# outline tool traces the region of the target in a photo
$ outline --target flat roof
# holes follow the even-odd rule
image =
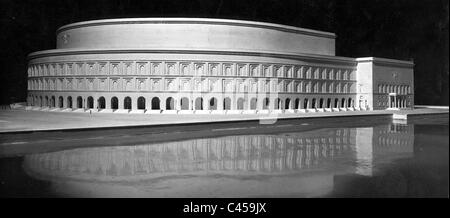
[[[356,61],[359,62],[372,62],[376,64],[376,63],[394,65],[402,66],[413,67],[414,66],[414,62],[412,61],[401,60],[384,58],[372,57],[364,57],[360,58],[356,58]]]
[[[57,29],[57,34],[63,31],[71,29],[83,27],[104,25],[125,24],[205,24],[218,25],[241,26],[254,27],[259,28],[272,29],[287,32],[292,32],[296,33],[316,36],[330,38],[336,38],[336,34],[329,32],[321,31],[285,25],[263,22],[241,20],[227,19],[203,18],[122,18],[120,19],[105,19],[86,21],[73,23],[71,24],[65,25]]]

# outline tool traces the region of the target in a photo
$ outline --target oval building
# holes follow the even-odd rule
[[[236,20],[184,18],[133,18],[100,20],[75,23],[63,26],[57,30],[57,49],[40,51],[29,54],[27,108],[39,110],[84,111],[123,113],[175,114],[186,113],[202,114],[207,113],[267,113],[271,112],[292,113],[331,111],[398,109],[405,109],[414,107],[413,62],[373,57],[353,58],[335,56],[335,34],[326,32],[268,23]]]

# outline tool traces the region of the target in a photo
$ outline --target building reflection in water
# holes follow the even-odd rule
[[[173,188],[165,186],[163,196],[182,197],[191,196],[203,197],[256,196],[280,196],[295,193],[301,194],[308,190],[316,193],[310,193],[305,196],[314,196],[323,194],[332,189],[334,175],[355,173],[370,176],[375,172],[377,166],[397,158],[409,157],[413,156],[414,132],[413,125],[390,124],[384,127],[325,129],[299,133],[288,133],[276,135],[253,135],[229,136],[217,138],[208,138],[144,145],[84,148],[40,154],[33,154],[25,157],[24,167],[31,176],[55,182],[85,183],[81,189],[86,188],[86,183],[95,184],[97,191],[102,184],[106,186],[116,183],[125,186],[137,187],[152,184],[156,181],[183,180],[178,184],[169,182]],[[158,197],[162,196],[152,192],[151,188],[146,190],[148,197],[154,196]],[[186,190],[173,195],[167,194],[172,190],[181,190],[184,185]],[[215,190],[215,193],[202,193],[199,189]],[[233,187],[238,187],[238,191],[233,195]],[[197,186],[190,183],[200,182]],[[223,193],[217,190],[223,188]],[[289,186],[288,190],[282,186]],[[253,188],[260,187],[258,191]]]

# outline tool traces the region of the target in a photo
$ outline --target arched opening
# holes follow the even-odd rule
[[[61,95],[58,99],[58,106],[59,108],[63,108],[63,98]]]
[[[45,99],[44,106],[49,106],[49,100],[48,96],[45,96]]]
[[[116,97],[112,97],[111,100],[111,109],[115,110],[118,109],[118,98]]]
[[[285,109],[291,109],[291,102],[290,98],[287,98],[285,101]]]
[[[43,98],[41,95],[40,98],[39,103],[40,107],[43,107],[44,103],[43,102]]]
[[[217,99],[213,97],[213,98],[210,99],[209,104],[209,109],[212,110],[217,110]]]
[[[346,104],[345,103],[345,98],[342,98],[341,103],[341,107],[344,108],[345,108]]]
[[[327,100],[327,108],[331,108],[331,100],[329,97]]]
[[[72,108],[73,107],[72,102],[72,98],[73,97],[69,96],[67,98],[67,108]]]
[[[124,109],[126,109],[130,110],[132,106],[132,101],[130,97],[125,97],[124,100]]]
[[[197,99],[196,97],[195,104],[195,110],[203,110],[203,99],[202,97],[198,97]]]
[[[349,98],[347,104],[348,102],[348,107],[353,107],[353,103],[352,98]]]
[[[56,100],[55,96],[52,96],[51,99],[51,107],[56,107]]]
[[[182,99],[181,97],[181,103],[180,101],[181,105],[181,110],[189,110],[189,99],[187,97],[183,97]]]
[[[144,110],[146,106],[146,99],[144,97],[140,96],[137,100],[137,109],[142,110]]]
[[[237,109],[240,110],[244,110],[244,98],[239,98],[237,102]]]
[[[228,97],[226,97],[223,101],[223,109],[226,110],[231,110],[231,99]]]
[[[336,97],[334,104],[334,108],[338,108],[339,106],[339,101]]]
[[[309,101],[306,97],[306,99],[304,99],[303,108],[304,109],[310,108],[309,107]]]
[[[153,97],[151,101],[151,109],[154,110],[160,110],[160,99],[157,97]]]
[[[263,103],[263,109],[267,110],[268,108],[269,110],[269,106],[270,102],[269,98],[265,97],[267,98],[264,98]]]
[[[175,107],[175,102],[173,98],[172,97],[168,97],[166,100],[166,110],[173,110],[175,109],[174,105]]]
[[[98,109],[105,109],[106,107],[106,101],[104,97],[100,97],[97,102],[97,105]]]
[[[319,103],[319,108],[324,108],[324,102],[323,98],[320,98]]]
[[[250,109],[252,110],[256,110],[257,108],[257,98],[252,98],[250,102]]]
[[[314,110],[317,106],[316,104],[316,100],[314,97],[312,100],[312,107]]]
[[[295,105],[294,109],[300,109],[300,100],[301,99],[297,98],[295,100]]]
[[[77,99],[77,108],[83,108],[83,100],[81,96],[78,96]]]
[[[92,109],[95,107],[93,106],[94,102],[93,97],[89,96],[87,99],[87,107],[88,109]]]

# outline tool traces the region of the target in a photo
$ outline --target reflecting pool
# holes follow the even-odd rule
[[[448,118],[440,121],[426,119],[410,123],[399,123],[389,122],[373,125],[367,124],[357,127],[322,128],[297,132],[290,131],[259,134],[233,135],[189,139],[145,144],[83,147],[47,152],[35,152],[16,157],[4,157],[0,159],[2,188],[0,193],[4,196],[61,197],[448,197]]]

